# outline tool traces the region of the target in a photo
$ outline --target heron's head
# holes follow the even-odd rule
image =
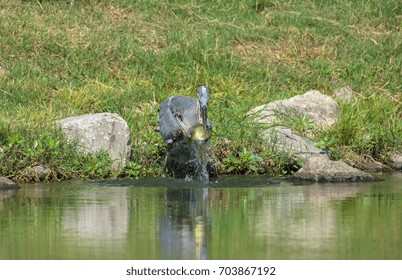
[[[209,89],[203,84],[199,86],[197,93],[200,105],[201,114],[204,128],[204,130],[206,130],[207,118],[207,107],[210,96],[210,94]]]

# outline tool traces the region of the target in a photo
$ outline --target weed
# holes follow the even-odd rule
[[[307,116],[303,115],[301,116],[297,116],[290,118],[286,118],[286,119],[283,124],[285,126],[291,128],[296,131],[302,134],[306,134],[307,132],[312,130],[314,126],[314,122],[309,120]]]
[[[100,151],[100,152],[93,154],[88,154],[84,156],[85,159],[82,165],[82,169],[84,173],[84,176],[92,179],[93,178],[105,178],[109,177],[112,172],[111,167],[112,162],[108,155],[106,151]]]
[[[263,169],[261,165],[261,157],[253,153],[245,148],[243,150],[235,154],[231,154],[223,160],[222,166],[223,170],[227,173],[240,174],[255,174],[262,173]]]

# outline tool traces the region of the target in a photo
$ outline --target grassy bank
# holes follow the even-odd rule
[[[367,156],[386,163],[390,152],[401,150],[402,121],[402,63],[401,4],[399,0],[345,1],[262,1],[253,0],[231,1],[137,1],[121,0],[99,1],[12,1],[0,0],[0,146],[4,151],[0,156],[0,175],[21,180],[32,180],[31,166],[45,164],[54,169],[54,178],[126,176],[139,177],[160,175],[164,143],[154,131],[159,103],[170,95],[195,95],[197,86],[203,82],[211,88],[210,117],[214,125],[213,150],[222,161],[221,171],[250,173],[259,172],[282,173],[284,162],[262,146],[258,134],[260,128],[251,124],[245,113],[256,106],[316,89],[330,96],[340,87],[349,86],[358,98],[356,102],[342,105],[342,115],[336,126],[329,130],[316,133],[315,140],[337,152],[337,158]],[[105,111],[118,113],[126,120],[132,132],[133,160],[123,174],[109,174],[108,159],[104,155],[83,156],[76,153],[74,147],[66,144],[60,133],[54,127],[55,120],[75,115]]]

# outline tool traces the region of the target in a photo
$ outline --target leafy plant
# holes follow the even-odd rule
[[[253,153],[245,148],[237,154],[232,154],[223,160],[223,168],[226,173],[241,174],[257,174],[263,172],[263,169],[261,165],[261,157]]]
[[[137,163],[130,161],[127,164],[127,165],[122,174],[124,177],[131,178],[139,179],[143,170],[143,166]]]
[[[340,158],[340,154],[337,149],[337,145],[336,140],[332,135],[328,134],[326,134],[326,135],[320,138],[319,139],[316,143],[317,148],[327,152],[332,159],[338,159]]]
[[[303,134],[307,132],[313,128],[314,126],[314,122],[309,120],[309,118],[305,115],[295,115],[293,114],[289,116],[282,116],[282,120],[281,124],[287,127],[291,128],[296,131]]]
[[[100,151],[100,152],[93,154],[88,154],[84,156],[83,157],[84,160],[82,168],[85,177],[92,178],[105,178],[109,176],[112,172],[111,167],[112,161],[108,155],[106,151]]]
[[[305,132],[313,128],[314,124],[314,122],[309,120],[307,116],[303,115],[304,116],[298,116],[291,121],[292,127],[294,127],[297,131],[304,132]]]

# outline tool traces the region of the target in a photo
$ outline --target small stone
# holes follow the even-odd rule
[[[33,167],[35,173],[38,179],[41,181],[45,180],[52,172],[50,171],[52,170],[47,167],[48,166],[42,165],[41,166],[37,166]]]
[[[383,164],[372,159],[363,159],[357,164],[356,164],[358,168],[367,172],[374,173],[379,173],[383,172],[386,168]]]
[[[21,187],[16,183],[6,177],[0,177],[0,190],[3,189],[17,189]]]
[[[398,170],[402,170],[402,155],[400,154],[394,153],[396,154],[391,155],[390,160],[390,164],[393,169]]]

